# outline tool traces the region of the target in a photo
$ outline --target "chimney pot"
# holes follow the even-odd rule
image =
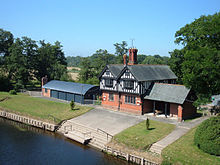
[[[133,65],[137,64],[137,55],[138,49],[134,48],[130,48],[129,51],[129,61],[128,65]]]

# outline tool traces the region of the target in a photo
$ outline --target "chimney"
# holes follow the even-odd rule
[[[124,65],[127,65],[127,55],[125,53],[123,56]]]
[[[129,51],[129,61],[128,65],[133,65],[137,64],[137,55],[138,49],[134,48],[130,48]]]
[[[42,86],[46,84],[48,81],[47,75],[44,76],[46,77],[42,77],[41,81],[42,85],[41,83]]]

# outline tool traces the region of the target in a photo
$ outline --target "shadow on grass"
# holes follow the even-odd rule
[[[150,128],[147,130],[154,130],[156,128]]]
[[[71,111],[80,110],[80,108],[76,108]]]

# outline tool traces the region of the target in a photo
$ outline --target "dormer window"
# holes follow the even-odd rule
[[[109,87],[113,87],[113,79],[105,79],[105,86]]]
[[[125,80],[124,83],[124,87],[127,89],[133,89],[134,87],[134,81],[129,80]]]

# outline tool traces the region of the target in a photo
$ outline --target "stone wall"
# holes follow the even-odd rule
[[[55,130],[57,127],[57,125],[49,123],[34,119],[29,117],[18,115],[13,113],[0,110],[0,117],[2,117],[12,120],[27,124],[33,126],[47,130],[51,131],[55,131]]]

